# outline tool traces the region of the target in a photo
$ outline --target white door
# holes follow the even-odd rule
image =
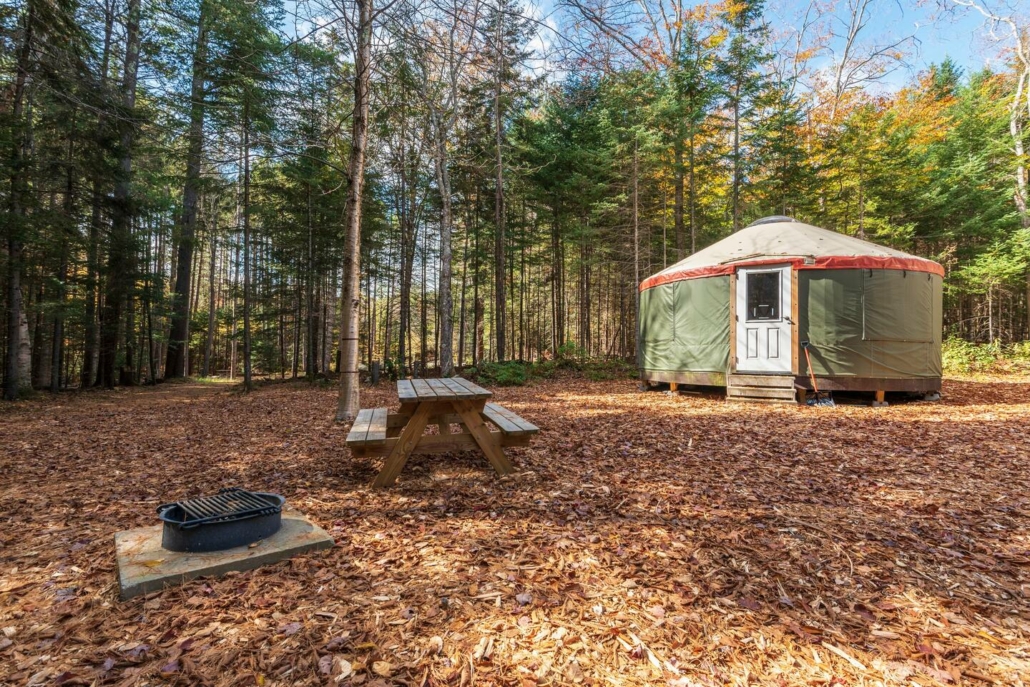
[[[742,268],[737,272],[736,291],[736,371],[760,373],[790,373],[792,368],[791,273],[791,266],[781,267]]]

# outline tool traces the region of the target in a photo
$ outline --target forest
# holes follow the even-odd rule
[[[380,362],[388,373],[452,370],[489,361],[634,357],[637,284],[644,278],[766,215],[780,214],[934,259],[945,266],[945,335],[975,342],[1016,342],[1030,337],[1030,212],[1027,207],[1027,125],[1030,120],[1030,38],[1026,8],[993,0],[946,0],[918,10],[943,26],[961,16],[974,27],[961,37],[991,54],[988,62],[945,57],[918,68],[919,36],[905,21],[881,21],[887,3],[859,0],[771,8],[759,0],[683,4],[675,0],[559,0],[545,7],[512,0],[7,0],[0,9],[4,334],[4,396],[12,400],[27,390],[141,384],[187,376],[270,377],[319,377]]]

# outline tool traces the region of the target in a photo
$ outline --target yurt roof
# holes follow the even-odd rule
[[[641,290],[667,283],[688,279],[730,274],[738,267],[753,265],[794,264],[799,269],[893,269],[932,273],[943,276],[943,267],[936,262],[850,236],[797,221],[791,218],[778,216],[760,220],[673,265],[643,281],[640,286]]]

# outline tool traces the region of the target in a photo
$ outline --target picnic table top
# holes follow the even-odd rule
[[[492,396],[491,392],[469,381],[459,377],[454,378],[397,380],[397,387],[398,398],[401,403],[414,403],[465,400],[477,400],[488,399]]]

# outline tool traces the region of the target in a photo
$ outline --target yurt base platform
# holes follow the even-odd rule
[[[807,375],[769,375],[738,373],[705,373],[644,371],[642,375],[641,389],[646,390],[656,384],[666,383],[674,393],[689,388],[717,392],[720,386],[724,388],[727,400],[746,402],[795,403],[802,400],[806,391],[812,391],[811,380]],[[841,392],[852,392],[860,394],[874,394],[876,403],[882,402],[881,394],[899,392],[926,396],[926,400],[939,400],[941,385],[939,378],[817,377],[817,383],[820,391]]]
[[[789,374],[782,375],[738,374],[732,373],[727,375],[726,396],[728,400],[753,402],[780,403],[796,403],[795,377]]]

